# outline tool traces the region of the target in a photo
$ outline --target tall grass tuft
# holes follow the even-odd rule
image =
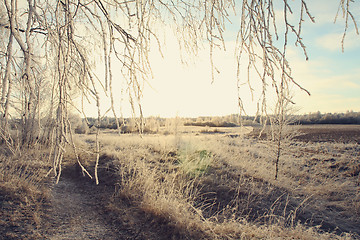
[[[205,173],[209,168],[211,164],[212,160],[212,153],[207,150],[203,149],[195,149],[189,145],[186,145],[186,146],[179,149],[179,165],[182,171],[187,174],[191,176],[196,177],[200,176]]]

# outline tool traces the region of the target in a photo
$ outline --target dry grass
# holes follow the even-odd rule
[[[142,138],[134,135],[118,136],[104,134],[101,138],[104,168],[112,169],[117,176],[117,196],[121,199],[127,199],[148,214],[174,227],[182,236],[178,238],[221,239],[330,239],[351,239],[356,236],[347,232],[357,231],[356,224],[359,220],[359,195],[356,183],[357,178],[351,175],[353,168],[359,161],[358,153],[360,149],[358,145],[340,144],[314,144],[298,142],[292,144],[285,150],[280,170],[280,175],[277,181],[273,180],[274,168],[268,142],[250,138],[231,138],[225,135],[214,135],[179,134],[175,135],[146,135]],[[80,136],[79,141],[91,143],[93,136]],[[337,159],[332,163],[331,157]]]
[[[358,178],[354,173],[356,168],[360,162],[359,152],[360,148],[358,144],[326,143],[309,143],[295,142],[285,151],[280,169],[280,176],[277,181],[273,180],[274,168],[268,146],[265,141],[249,140],[245,140],[238,142],[224,138],[222,139],[213,139],[214,142],[208,141],[209,147],[221,144],[222,148],[217,148],[211,149],[233,166],[242,169],[247,175],[255,177],[267,182],[278,189],[282,189],[293,196],[300,199],[304,199],[308,198],[306,205],[308,213],[303,217],[311,217],[310,213],[314,214],[313,221],[319,224],[321,223],[329,229],[331,225],[338,226],[345,231],[358,231],[355,223],[359,223],[360,217],[359,210],[359,193]]]
[[[40,227],[44,224],[43,213],[44,204],[47,202],[48,192],[43,184],[44,177],[48,169],[47,160],[47,155],[42,150],[41,153],[36,149],[29,149],[20,156],[0,156],[0,200],[2,207],[0,211],[1,218],[0,221],[0,235],[7,239],[32,239],[41,238]]]
[[[119,222],[124,216],[124,211],[130,214],[141,211],[147,225],[159,232],[165,234],[162,239],[340,239],[354,239],[359,237],[360,201],[358,180],[360,157],[360,148],[358,144],[346,143],[317,143],[293,142],[284,149],[280,162],[280,174],[278,180],[274,180],[273,146],[266,141],[245,136],[237,132],[227,132],[220,134],[203,134],[192,131],[167,135],[151,134],[141,137],[137,135],[118,135],[110,133],[102,134],[100,138],[102,153],[100,161],[100,183],[108,184],[112,190],[115,185],[114,197],[108,206],[113,215],[119,213]],[[42,209],[46,196],[43,177],[51,167],[46,150],[34,149],[21,156],[8,157],[4,155],[0,156],[0,176],[1,202],[6,203],[2,209],[2,235],[10,238],[22,238],[25,233],[40,238],[41,234],[37,231],[43,223]],[[95,135],[76,135],[76,143],[82,162],[91,172]],[[72,149],[67,149],[64,166],[76,163]],[[142,223],[134,224],[140,228]],[[7,232],[11,228],[17,231]]]

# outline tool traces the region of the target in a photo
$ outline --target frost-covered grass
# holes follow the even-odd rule
[[[137,206],[150,214],[174,225],[187,236],[208,239],[272,239],[276,238],[315,239],[346,239],[357,238],[351,232],[358,232],[360,216],[360,200],[358,180],[360,157],[360,148],[358,144],[293,142],[287,145],[280,159],[279,179],[274,180],[274,156],[272,146],[269,142],[239,134],[235,138],[226,134],[200,134],[192,132],[172,135],[144,135],[142,138],[136,135],[125,135],[103,134],[100,139],[103,157],[103,166],[115,170],[118,180],[117,196],[128,198]],[[77,141],[92,143],[94,136],[82,135]]]

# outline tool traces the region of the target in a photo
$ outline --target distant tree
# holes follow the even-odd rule
[[[360,112],[349,112],[349,111],[345,113],[321,113],[318,111],[319,112],[306,114],[304,115],[296,116],[296,118],[295,122],[299,123],[300,124],[360,124]]]
[[[307,52],[301,36],[302,23],[307,16],[312,22],[314,20],[304,0],[300,0],[298,27],[288,20],[293,11],[293,1],[286,0],[279,2],[256,0],[242,0],[237,7],[234,0],[196,0],[192,1],[172,0],[118,0],[114,1],[100,0],[0,0],[0,77],[0,136],[13,152],[7,121],[11,118],[21,119],[20,131],[23,146],[34,144],[39,138],[40,132],[34,132],[35,126],[44,131],[41,112],[47,112],[48,127],[53,128],[44,136],[55,141],[53,152],[54,172],[59,179],[61,172],[61,164],[65,145],[70,143],[68,123],[69,110],[74,104],[74,94],[81,98],[82,102],[94,99],[97,110],[96,129],[96,150],[95,179],[98,184],[97,169],[100,150],[98,139],[103,112],[111,111],[118,121],[114,107],[113,81],[124,81],[133,111],[140,117],[139,128],[143,129],[141,100],[143,83],[152,75],[149,58],[150,49],[154,41],[161,53],[161,30],[167,26],[173,28],[183,52],[196,54],[204,43],[208,44],[213,80],[217,69],[213,62],[215,48],[225,49],[224,33],[230,12],[240,11],[240,24],[236,47],[236,56],[238,64],[238,79],[241,72],[240,64],[247,64],[248,73],[255,71],[262,84],[262,94],[259,100],[261,113],[267,115],[266,96],[269,85],[280,98],[287,98],[290,85],[296,85],[299,89],[308,92],[291,77],[291,70],[287,57],[288,38],[291,34],[295,37],[297,45],[302,48],[307,59]],[[354,16],[350,10],[355,1],[347,0],[340,0],[340,6],[346,25],[344,32],[345,39],[351,20],[358,31]],[[101,92],[105,92],[111,99],[111,108],[101,111]],[[46,111],[41,96],[45,85],[51,90]],[[98,62],[103,62],[104,76],[97,76],[95,69]],[[276,20],[277,12],[276,7],[281,7],[284,17],[281,22]],[[281,46],[275,42],[281,34],[284,40]],[[239,95],[240,114],[243,112],[243,102]],[[247,80],[251,92],[252,90],[252,77]],[[120,62],[121,68],[114,67],[114,61]],[[285,31],[280,31],[280,25],[285,27]],[[239,78],[237,88],[241,86]]]

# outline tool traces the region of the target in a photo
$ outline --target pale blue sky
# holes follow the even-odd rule
[[[311,97],[294,87],[296,107],[300,109],[299,113],[305,113],[318,111],[325,112],[344,112],[348,110],[360,111],[360,36],[355,34],[355,29],[351,21],[345,43],[345,52],[341,52],[341,39],[344,29],[344,21],[340,15],[337,23],[333,24],[338,6],[338,0],[318,0],[316,1],[307,1],[308,6],[317,23],[312,23],[308,20],[304,22],[302,32],[303,40],[306,45],[309,57],[309,61],[306,61],[301,49],[294,47],[294,41],[289,40],[288,56],[293,72],[293,76],[298,83],[311,92]],[[198,116],[223,115],[238,113],[236,81],[236,70],[234,58],[234,43],[238,26],[236,22],[237,17],[232,18],[235,26],[229,26],[225,34],[228,52],[219,52],[215,54],[215,63],[220,72],[216,77],[215,82],[211,83],[210,65],[208,52],[206,48],[199,52],[199,56],[195,58],[190,58],[188,66],[181,65],[177,40],[172,32],[165,30],[164,59],[154,50],[151,55],[154,78],[149,80],[151,87],[145,86],[142,104],[145,116],[160,116],[164,117],[181,116]],[[247,112],[250,116],[255,113],[256,102],[252,101],[248,90],[244,87],[241,92]],[[352,10],[360,27],[360,1],[354,1]],[[131,116],[130,109],[125,99],[122,109],[124,116]],[[281,21],[282,10],[278,10],[278,21]],[[289,19],[297,23],[297,17],[295,16]],[[261,86],[254,84],[254,88]]]
[[[312,93],[312,97],[306,97],[301,94],[297,95],[296,99],[298,106],[302,108],[301,112],[312,112],[318,110],[322,112],[344,112],[348,110],[360,111],[360,36],[355,34],[355,29],[352,22],[350,22],[348,31],[344,46],[346,51],[341,51],[341,41],[344,30],[344,20],[339,16],[336,24],[334,24],[334,17],[337,11],[338,1],[333,0],[331,1],[309,1],[309,7],[312,11],[315,18],[316,24],[304,24],[303,38],[309,53],[309,61],[305,63],[301,62],[298,56],[294,56],[293,69],[294,67],[294,77],[300,82]],[[360,24],[360,2],[354,1],[352,10],[357,20],[358,27]]]

